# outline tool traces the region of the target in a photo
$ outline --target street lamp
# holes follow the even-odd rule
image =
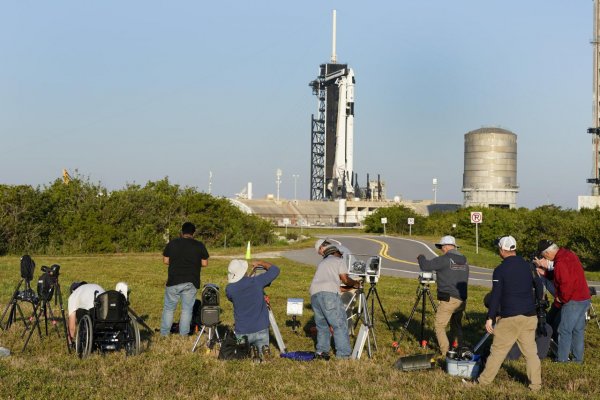
[[[438,203],[437,202],[437,185],[438,183],[437,178],[433,178],[432,182],[433,186],[434,200],[434,204]]]
[[[297,174],[293,174],[292,176],[294,180],[294,201],[298,200],[297,199],[297,180],[299,177],[299,175]]]

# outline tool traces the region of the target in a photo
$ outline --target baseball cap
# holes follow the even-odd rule
[[[551,246],[555,243],[554,242],[550,240],[545,239],[538,242],[538,252],[540,255]]]
[[[460,247],[456,245],[456,242],[454,237],[449,235],[441,238],[439,242],[434,245],[439,249],[440,249],[445,245],[451,245],[457,248]]]
[[[511,236],[505,236],[499,239],[498,246],[499,248],[506,251],[515,251],[517,247],[517,244],[515,238]]]
[[[245,275],[248,269],[248,263],[244,260],[235,259],[230,262],[228,269],[228,283],[235,283],[241,280]]]

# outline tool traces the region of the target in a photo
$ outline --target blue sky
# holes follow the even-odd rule
[[[251,180],[256,198],[276,192],[275,171],[282,168],[281,197],[293,198],[296,173],[298,198],[309,198],[310,150],[310,117],[318,105],[307,83],[317,76],[319,63],[328,62],[331,51],[331,10],[338,10],[337,61],[351,64],[356,74],[355,167],[364,186],[367,172],[386,181],[388,198],[398,194],[407,199],[432,199],[432,178],[438,178],[437,201],[462,202],[462,185],[464,133],[485,126],[500,126],[518,134],[518,206],[533,207],[549,203],[576,209],[578,195],[589,194],[592,161],[591,136],[585,132],[592,122],[592,1],[537,0],[459,1],[252,1],[56,1],[3,1],[0,24],[0,183],[41,185],[60,177],[62,168],[81,173],[111,189],[168,177],[173,182],[207,191],[210,170],[213,174],[212,193],[230,198]]]

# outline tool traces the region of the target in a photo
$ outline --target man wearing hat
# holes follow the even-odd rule
[[[446,333],[446,328],[449,322],[460,347],[463,338],[461,322],[463,312],[465,311],[469,273],[469,268],[466,257],[458,252],[454,236],[445,236],[435,245],[444,254],[428,261],[422,254],[417,257],[418,263],[421,270],[431,272],[435,271],[437,275],[438,290],[437,295],[439,302],[434,323],[436,335],[441,354],[445,356],[449,349],[449,340]]]
[[[553,242],[549,240],[543,240],[538,243],[538,250],[542,258],[534,260],[538,273],[553,282],[554,290],[554,297],[553,310],[560,310],[560,321],[558,325],[558,347],[557,362],[569,362],[569,354],[573,353],[574,361],[579,363],[583,362],[584,348],[585,315],[590,305],[591,298],[589,288],[586,281],[582,264],[575,253],[565,248],[560,248]]]
[[[535,299],[532,293],[534,281],[529,263],[521,257],[516,255],[517,241],[511,236],[504,236],[498,240],[498,252],[503,261],[494,269],[490,302],[485,327],[487,332],[494,335],[490,353],[484,370],[476,382],[483,385],[491,384],[510,350],[516,342],[526,361],[526,370],[530,389],[536,391],[541,389],[541,364],[538,356],[535,335],[538,322],[536,311]]]
[[[329,359],[329,354],[331,338],[330,325],[333,330],[333,334],[336,350],[336,358],[349,358],[352,352],[349,337],[346,313],[340,295],[340,286],[342,282],[349,287],[358,287],[359,283],[348,276],[347,272],[348,268],[343,258],[343,252],[347,251],[339,242],[327,239],[322,239],[316,242],[315,248],[318,254],[323,257],[318,265],[309,290],[314,317],[317,330],[316,357],[325,360]]]
[[[266,261],[253,261],[253,271],[260,267],[266,271],[262,274],[251,277],[247,276],[248,264],[245,260],[233,259],[228,266],[228,284],[226,288],[226,296],[233,304],[234,313],[235,333],[237,337],[246,336],[248,344],[255,347],[260,355],[269,352],[269,318],[268,311],[264,296],[264,288],[269,285],[276,279],[280,272],[278,267]]]

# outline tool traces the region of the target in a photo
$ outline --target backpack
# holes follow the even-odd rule
[[[238,340],[234,332],[228,329],[225,334],[221,342],[221,345],[218,357],[219,360],[237,360],[247,358],[250,356],[250,347],[247,341],[247,337],[243,336]]]

